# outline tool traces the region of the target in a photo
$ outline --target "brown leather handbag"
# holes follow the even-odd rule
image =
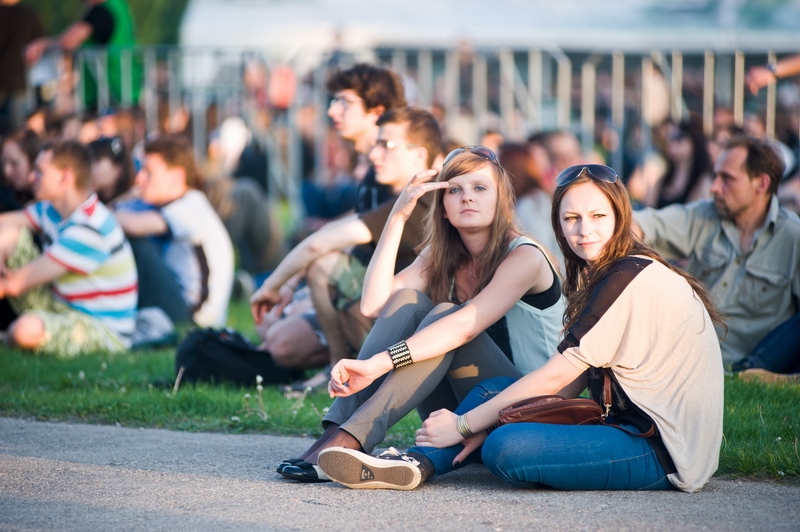
[[[499,425],[511,423],[529,422],[553,424],[588,425],[605,425],[617,428],[635,436],[647,438],[655,434],[656,428],[654,422],[648,431],[640,433],[630,431],[623,427],[605,422],[613,404],[611,379],[606,371],[604,371],[603,394],[603,403],[605,410],[596,402],[590,399],[579,398],[569,399],[556,395],[539,396],[519,401],[499,411]]]
[[[513,404],[501,410],[499,414],[500,424],[527,422],[533,422],[553,424],[570,424],[574,425],[595,424],[601,424],[605,416],[602,408],[593,400],[580,398],[568,399],[558,395],[548,395],[535,397],[523,400]]]

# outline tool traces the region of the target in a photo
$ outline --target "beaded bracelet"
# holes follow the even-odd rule
[[[457,423],[457,429],[461,436],[466,439],[474,435],[469,426],[466,418],[466,414],[458,416],[456,421]]]
[[[403,367],[413,364],[413,361],[411,357],[410,351],[405,341],[402,341],[388,348],[388,349],[394,369],[397,370]]]

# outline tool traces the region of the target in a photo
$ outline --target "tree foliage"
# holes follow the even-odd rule
[[[137,43],[145,45],[160,44],[177,44],[179,35],[180,25],[188,0],[128,0],[129,5],[136,28]],[[83,0],[22,0],[22,4],[30,7],[35,10],[47,34],[52,35],[59,34],[80,17],[85,8]]]

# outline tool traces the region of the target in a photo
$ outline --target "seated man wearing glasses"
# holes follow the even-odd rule
[[[350,345],[348,351],[357,352],[372,323],[359,312],[362,285],[367,266],[394,203],[393,198],[377,207],[362,213],[349,216],[328,224],[304,240],[288,254],[250,299],[251,308],[255,322],[260,324],[266,312],[282,309],[288,302],[299,278],[306,275],[317,315],[326,337],[330,336],[324,325],[326,319],[342,328],[340,333]],[[377,121],[379,128],[377,140],[369,153],[377,182],[389,186],[396,197],[415,174],[433,167],[441,152],[442,134],[436,119],[428,112],[421,109],[405,107],[386,112]],[[396,266],[398,270],[410,264],[416,256],[415,248],[421,241],[423,220],[429,205],[421,201],[406,224]],[[301,360],[284,358],[276,351],[270,349],[279,364],[289,367],[311,367],[328,362],[327,358],[320,359],[319,353],[310,354],[315,360]],[[330,352],[330,358],[333,363],[344,357]],[[325,299],[328,305],[317,305],[319,299]],[[321,384],[327,385],[328,377]],[[332,311],[332,316],[323,314]]]

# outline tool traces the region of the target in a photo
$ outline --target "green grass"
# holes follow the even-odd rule
[[[287,398],[274,387],[264,387],[260,406],[255,384],[249,389],[226,386],[183,386],[173,395],[173,349],[151,350],[115,356],[105,354],[89,355],[66,360],[32,356],[13,349],[0,348],[0,415],[50,421],[68,421],[178,430],[235,433],[261,433],[314,436],[321,433],[320,421],[331,401],[326,394],[309,395],[301,398]],[[725,384],[724,438],[717,475],[741,478],[763,478],[800,482],[800,385],[767,385],[728,378]],[[416,413],[411,413],[390,431],[385,444],[405,447],[412,444],[414,431],[421,423]],[[255,336],[247,305],[239,303],[231,306],[229,325]]]
[[[38,357],[5,347],[0,347],[0,416],[29,417],[44,421],[67,421],[191,431],[208,431],[234,433],[261,433],[314,436],[321,433],[320,421],[332,400],[324,393],[312,394],[299,398],[287,398],[274,387],[264,387],[260,407],[255,382],[251,388],[206,385],[182,386],[173,395],[174,371],[174,349],[157,349],[138,351],[123,355],[96,354],[61,360],[48,357]],[[387,437],[387,445],[407,446],[412,443],[414,430],[420,425],[419,417],[413,412],[394,427]],[[242,302],[231,305],[228,324],[255,339],[255,332],[247,305]]]

